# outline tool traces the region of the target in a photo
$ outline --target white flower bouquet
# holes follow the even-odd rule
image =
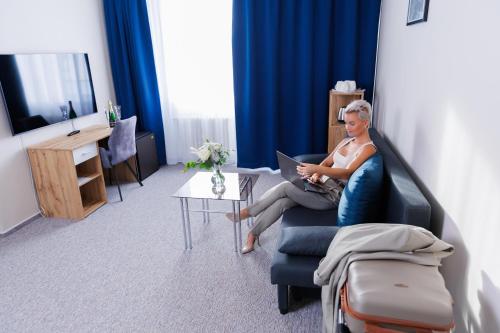
[[[185,164],[184,171],[193,168],[207,169],[208,170],[219,167],[225,164],[229,155],[229,150],[225,149],[221,143],[212,142],[207,139],[203,145],[199,148],[195,148],[191,147],[191,152],[197,155],[198,159],[195,161],[190,161]]]

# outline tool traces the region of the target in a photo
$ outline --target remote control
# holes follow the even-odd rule
[[[72,136],[76,134],[80,133],[80,130],[75,130],[66,135],[68,136]]]

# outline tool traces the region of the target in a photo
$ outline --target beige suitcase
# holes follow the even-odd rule
[[[435,266],[425,266],[397,260],[366,260],[352,263],[349,268],[347,281],[342,288],[341,301],[341,307],[344,321],[352,333],[387,333],[412,332],[416,333],[431,332],[449,332],[453,327],[452,299],[445,285],[443,277]]]

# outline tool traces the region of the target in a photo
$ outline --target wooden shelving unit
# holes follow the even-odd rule
[[[332,89],[329,96],[329,117],[328,140],[328,151],[329,153],[333,151],[340,141],[346,137],[346,132],[344,124],[338,121],[338,114],[341,108],[346,106],[354,100],[363,99],[364,97],[364,90],[357,90],[351,93],[347,93],[336,91]]]
[[[65,136],[53,139],[28,148],[28,153],[41,212],[44,216],[74,219],[82,219],[107,202],[107,198],[102,168],[98,150],[97,141],[110,135],[111,129],[104,127],[91,127],[72,137]]]
[[[80,194],[82,202],[83,216],[86,216],[107,202],[103,176],[101,175],[80,186]]]

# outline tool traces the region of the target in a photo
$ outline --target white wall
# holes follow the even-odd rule
[[[115,99],[105,30],[102,0],[0,0],[0,54],[26,53],[84,52],[89,54],[89,58],[98,108],[100,112],[108,99]],[[71,121],[32,131],[12,137],[7,116],[2,102],[0,104],[0,234],[6,232],[39,212],[25,147],[49,138],[67,133],[72,130]],[[105,121],[105,115],[101,113],[85,117],[74,122],[76,129]]]
[[[442,238],[456,246],[456,253],[444,261],[443,270],[448,287],[454,296],[457,327],[456,332],[500,332],[500,261],[498,256],[500,235],[500,93],[500,44],[497,39],[500,28],[500,2],[496,0],[430,0],[428,22],[406,27],[407,1],[395,0],[383,0],[381,18],[375,98],[376,126],[394,146],[419,179],[433,206],[433,232],[442,233]]]

